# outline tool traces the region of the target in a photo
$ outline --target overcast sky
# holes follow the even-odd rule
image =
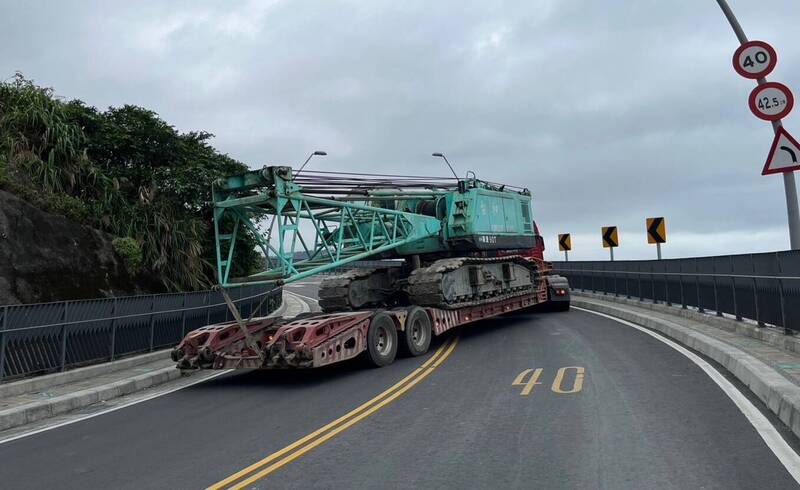
[[[18,71],[68,98],[77,98],[101,108],[129,103],[150,107],[180,130],[208,130],[217,149],[256,168],[268,163],[299,164],[312,149],[326,150],[329,156],[312,161],[314,169],[448,175],[441,160],[430,157],[431,151],[445,152],[460,174],[473,169],[479,177],[529,187],[534,195],[534,214],[547,243],[549,259],[558,259],[556,233],[573,233],[573,260],[608,257],[600,245],[600,226],[619,225],[621,237],[616,259],[652,258],[656,250],[645,243],[644,218],[665,215],[669,234],[665,257],[780,250],[789,248],[782,177],[759,175],[772,139],[771,127],[748,112],[747,97],[755,82],[738,77],[730,64],[737,40],[714,0],[527,0],[515,2],[476,1],[271,1],[49,2],[0,0],[0,77],[8,78]],[[795,0],[730,1],[749,37],[773,43],[780,59],[770,79],[797,88],[800,81],[800,4]],[[799,131],[797,111],[783,121],[790,132]]]

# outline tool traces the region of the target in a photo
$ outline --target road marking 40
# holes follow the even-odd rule
[[[551,385],[551,391],[560,394],[573,394],[581,392],[585,376],[585,368],[578,366],[569,366],[558,369]],[[538,368],[534,369],[530,368],[525,370],[518,374],[512,383],[512,386],[521,386],[523,387],[520,393],[521,396],[527,396],[531,394],[536,385],[542,384],[539,380],[545,368]],[[565,377],[570,374],[569,370],[574,370],[574,377],[571,386],[563,387]]]

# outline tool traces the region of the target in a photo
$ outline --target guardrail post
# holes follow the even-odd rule
[[[110,353],[110,360],[114,362],[115,356],[115,351],[116,333],[117,327],[116,323],[117,303],[117,299],[115,296],[112,300],[111,338]]]
[[[683,261],[679,261],[679,279],[680,293],[681,309],[687,309],[687,305],[685,300],[685,296],[683,280],[684,275],[683,272]]]
[[[750,253],[752,272],[753,270],[753,281],[754,303],[755,313],[757,325],[761,327],[765,326],[763,322],[761,322],[760,317],[760,311],[758,302],[757,281],[756,276],[755,278],[756,272],[754,257]]]
[[[155,295],[151,295],[151,309],[149,325],[150,332],[149,339],[149,352],[152,352],[154,349],[154,322],[155,314],[154,316],[155,306]]]
[[[718,289],[717,280],[716,267],[716,263],[713,258],[712,261],[713,285],[715,305],[716,316],[723,316],[719,308]]]
[[[640,302],[643,301],[642,282],[642,278],[641,265],[639,265],[637,273],[638,279],[639,299]]]
[[[64,302],[63,304],[62,317],[62,321],[65,323],[62,323],[61,347],[60,354],[60,360],[59,371],[65,371],[66,356],[67,334],[68,336],[67,327],[67,314],[68,310],[67,306],[68,302]]]
[[[0,331],[0,381],[4,380],[5,368],[5,359],[7,340],[7,331],[9,308],[8,306],[3,306],[3,313],[2,322],[0,325],[3,328]]]
[[[666,265],[663,265],[664,269],[665,269],[664,276],[665,297],[666,305],[668,306],[672,306],[672,304],[670,300],[669,291],[669,281],[668,274],[666,270]]]
[[[760,320],[760,314],[758,302],[757,281],[755,277],[753,279],[754,301],[755,314],[757,323],[759,327],[763,327],[764,325]]]
[[[626,298],[631,300],[629,283],[630,276],[630,272],[626,270],[625,279],[625,284]]]
[[[206,325],[210,325],[211,305],[210,303],[211,299],[211,291],[207,291],[206,294],[206,304],[207,314]]]
[[[224,321],[229,321],[232,319],[229,317],[230,313],[230,308],[226,308],[225,311],[225,317]],[[235,293],[235,291],[238,291],[238,289],[230,291],[229,292],[233,305],[236,305],[236,301],[233,297]]]
[[[618,297],[617,277],[617,273],[616,272],[612,272],[614,280],[614,296],[617,297]]]
[[[784,335],[794,335],[794,332],[787,324],[785,309],[784,295],[784,291],[782,279],[778,279],[778,285],[780,302],[780,306],[782,322],[784,329]]]
[[[651,261],[650,267],[651,285],[651,292],[652,300],[653,304],[657,304],[656,294],[655,287],[654,268],[654,265]]]
[[[733,260],[733,256],[729,256],[731,273],[731,284],[733,300],[734,313],[736,321],[742,321],[742,317],[739,313],[736,286],[735,280],[736,280]]]
[[[186,301],[188,293],[184,292],[183,294],[182,309],[182,317],[181,322],[182,320],[181,329],[181,338],[182,340],[186,333]]]
[[[781,319],[784,330],[784,335],[794,335],[794,332],[787,324],[785,308],[784,295],[783,281],[779,277],[778,281],[778,286],[780,303]],[[782,270],[780,256],[776,251],[775,256],[776,256],[777,270],[779,276],[782,274]]]
[[[699,263],[698,259],[695,259],[696,294],[697,298],[697,305],[699,313],[704,313],[705,311],[702,305],[701,300],[700,286],[699,275]]]

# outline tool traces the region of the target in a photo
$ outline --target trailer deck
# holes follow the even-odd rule
[[[256,352],[248,346],[243,331],[235,321],[206,326],[189,333],[173,351],[172,356],[180,369],[253,369],[316,368],[356,357],[368,348],[367,341],[370,324],[377,313],[383,312],[390,316],[398,333],[406,330],[408,313],[413,306],[389,309],[374,309],[348,312],[304,314],[294,319],[272,318],[255,318],[246,325],[249,335],[255,340],[262,353]],[[455,327],[534,306],[548,301],[547,288],[540,288],[536,292],[490,303],[454,309],[444,309],[429,307],[422,308],[429,318],[432,333],[438,336]]]

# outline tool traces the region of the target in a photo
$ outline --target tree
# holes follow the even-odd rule
[[[202,289],[215,282],[211,194],[212,183],[219,178],[247,170],[245,165],[215,150],[209,142],[214,135],[201,131],[180,133],[151,110],[131,105],[100,111],[78,100],[64,101],[56,98],[52,89],[40,87],[18,74],[11,81],[0,83],[0,185],[27,198],[41,194],[49,197],[33,203],[50,211],[62,212],[63,205],[48,204],[67,201],[72,208],[79,207],[84,213],[71,212],[69,217],[100,228],[119,237],[130,237],[140,246],[143,255],[142,273],[153,277],[167,290]],[[252,241],[246,239],[237,245],[236,254],[245,274],[256,267],[260,261]]]

